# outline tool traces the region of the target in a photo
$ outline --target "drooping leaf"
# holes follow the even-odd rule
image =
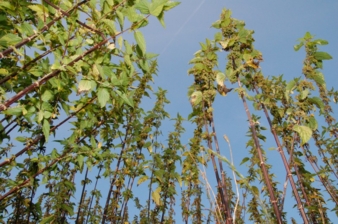
[[[139,178],[137,182],[137,186],[138,186],[149,179],[148,176],[144,175],[143,176]]]
[[[159,16],[162,11],[165,4],[168,0],[156,0],[158,1],[153,1],[150,5],[149,10],[150,14],[157,17],[158,16]]]
[[[308,125],[308,127],[312,129],[312,130],[316,130],[318,128],[318,124],[316,119],[312,116],[309,118]]]
[[[162,204],[160,196],[161,188],[162,187],[158,187],[155,191],[152,192],[152,198],[157,206],[160,206]]]
[[[146,52],[146,44],[143,34],[139,31],[135,31],[134,34],[135,39],[139,47],[142,52],[143,56]]]
[[[48,120],[46,119],[44,119],[43,124],[43,128],[42,126],[44,136],[45,138],[45,142],[48,142],[48,140],[50,132],[50,124]]]
[[[319,108],[321,112],[324,110],[324,104],[322,100],[320,99],[322,98],[316,97],[310,97],[312,98],[308,98],[308,101],[313,104],[314,104]]]
[[[224,82],[225,78],[226,77],[224,73],[221,72],[217,73],[216,78],[216,80],[217,84],[223,87],[224,86]]]
[[[191,101],[192,106],[196,106],[197,105],[201,102],[202,98],[202,92],[200,91],[196,91],[191,95],[190,99],[190,103]]]
[[[99,105],[100,103],[100,107],[103,108],[106,104],[110,98],[110,95],[108,89],[103,87],[100,87],[98,90],[98,96],[97,94]]]
[[[135,8],[139,10],[142,14],[149,14],[149,9],[150,5],[149,1],[145,0],[142,0],[138,2],[135,6]]]

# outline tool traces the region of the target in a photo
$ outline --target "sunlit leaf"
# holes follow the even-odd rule
[[[312,131],[311,128],[310,128],[306,126],[294,125],[293,130],[297,132],[298,133],[301,140],[302,145],[303,144],[307,143],[310,139],[312,135]]]
[[[162,187],[158,187],[155,191],[152,192],[152,198],[157,206],[160,206],[162,204],[160,196],[161,188]]]
[[[332,56],[329,54],[325,52],[316,52],[315,51],[314,56],[317,60],[328,60],[332,59]]]
[[[78,90],[77,91],[79,95],[80,93],[89,91],[91,88],[91,81],[89,80],[84,79],[80,81],[78,86]]]
[[[226,77],[224,73],[219,72],[218,74],[217,72],[216,79],[217,84],[223,87],[224,86],[224,82],[225,78]]]
[[[48,120],[46,119],[44,119],[43,124],[43,128],[42,126],[44,137],[45,137],[45,141],[48,142],[48,140],[50,132],[50,124]]]
[[[137,186],[141,185],[141,184],[149,179],[147,175],[146,177],[145,175],[141,177],[140,177],[137,182]]]
[[[196,91],[191,95],[190,99],[190,103],[191,101],[192,106],[196,106],[197,105],[201,102],[202,98],[202,92],[198,91]]]
[[[101,108],[104,107],[110,98],[110,96],[109,92],[107,88],[99,88],[98,91],[98,96],[97,94],[98,100],[98,101],[100,105]]]
[[[143,34],[139,31],[135,31],[134,34],[135,39],[142,52],[142,54],[145,54],[146,52],[146,44]]]

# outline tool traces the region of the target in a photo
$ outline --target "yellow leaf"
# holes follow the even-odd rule
[[[159,206],[162,205],[161,199],[160,197],[161,187],[159,187],[154,191],[152,193],[152,198],[156,204],[157,205]]]
[[[254,63],[253,60],[250,60],[246,62],[246,66],[247,64],[248,66],[253,68],[256,69],[261,68],[257,65],[259,64]]]

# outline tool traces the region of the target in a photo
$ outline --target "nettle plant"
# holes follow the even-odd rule
[[[194,133],[194,137],[190,142],[190,153],[193,158],[185,160],[194,170],[185,173],[185,180],[193,180],[188,194],[193,195],[199,201],[201,192],[196,190],[200,187],[200,177],[196,174],[199,165],[205,165],[210,159],[217,184],[216,195],[213,200],[213,215],[218,223],[246,223],[245,214],[248,213],[248,218],[256,223],[286,223],[285,197],[293,197],[295,202],[291,206],[297,207],[303,223],[333,223],[332,215],[337,213],[338,198],[336,186],[337,176],[337,123],[333,115],[331,101],[337,102],[338,92],[333,89],[327,90],[324,77],[320,70],[323,66],[323,61],[333,58],[327,53],[318,51],[318,46],[328,44],[326,40],[316,39],[309,33],[299,40],[299,44],[294,47],[296,51],[304,47],[306,52],[303,68],[304,77],[299,77],[289,81],[284,80],[282,76],[264,77],[260,68],[260,63],[263,59],[262,54],[254,48],[253,31],[245,29],[245,22],[231,18],[231,11],[223,9],[220,19],[211,26],[219,30],[215,35],[214,40],[206,40],[190,62],[194,66],[187,72],[194,76],[194,81],[188,92],[193,109],[189,118],[196,126]],[[237,83],[238,87],[234,90],[242,101],[249,125],[247,146],[250,156],[244,157],[241,164],[245,163],[248,167],[248,175],[244,176],[233,166],[233,162],[222,156],[215,128],[213,107],[217,92],[223,96],[232,90],[225,87],[226,79],[232,84]],[[286,179],[284,185],[280,186],[276,177],[271,171],[272,165],[268,163],[263,142],[269,137],[263,135],[262,131],[268,129],[260,125],[261,116],[267,119],[273,140],[280,155],[281,163],[277,165],[285,167]],[[226,65],[224,73],[218,69],[218,51],[226,52]],[[200,219],[202,207],[200,202],[195,204],[193,216],[196,221]],[[222,163],[227,164],[233,174],[233,178],[228,174]],[[287,193],[287,186],[291,186],[291,193]],[[238,188],[242,188],[242,196],[239,195]],[[225,141],[230,142],[224,135]],[[226,109],[222,112],[226,116]],[[251,110],[256,110],[254,115]],[[236,194],[232,191],[236,188]],[[320,185],[314,181],[319,181]]]
[[[124,223],[130,220],[146,223],[172,222],[175,188],[179,175],[176,170],[177,155],[182,148],[179,139],[183,129],[181,125],[183,119],[178,115],[175,122],[174,131],[170,133],[167,141],[168,145],[160,144],[157,139],[160,134],[161,121],[169,116],[164,107],[169,101],[165,98],[166,91],[161,89],[154,93],[151,86],[153,78],[157,73],[157,55],[146,51],[146,43],[141,29],[148,24],[149,17],[154,16],[164,27],[164,13],[180,3],[166,0],[149,1],[145,0],[47,0],[35,1],[16,0],[0,2],[0,109],[1,113],[0,136],[0,221],[8,223],[94,223],[102,222]],[[148,180],[149,199],[143,201],[139,200],[132,187]],[[154,108],[145,110],[141,104],[144,98],[151,95],[156,99]],[[133,217],[129,217],[128,205],[133,208]],[[106,186],[104,192],[100,186]]]
[[[252,108],[265,116],[285,168],[286,179],[290,184],[295,202],[292,206],[296,206],[304,223],[329,223],[332,212],[337,212],[337,191],[335,185],[337,174],[337,124],[332,114],[331,100],[337,101],[337,91],[326,89],[324,75],[320,72],[323,60],[332,59],[328,53],[318,51],[317,46],[327,44],[325,40],[315,39],[308,33],[302,38],[296,50],[304,46],[306,53],[303,70],[304,76],[287,82],[281,77],[266,78],[262,74],[259,64],[263,57],[253,46],[253,31],[247,30],[243,22],[233,19],[229,10],[223,10],[220,19],[212,25],[219,30],[214,40],[207,40],[191,62],[193,66],[188,72],[194,76],[194,84],[188,89],[193,111],[188,118],[197,125],[187,147],[182,144],[183,118],[178,114],[174,120],[173,130],[162,142],[162,123],[171,116],[164,109],[169,102],[166,97],[166,91],[160,88],[155,93],[150,86],[158,68],[155,54],[146,51],[146,42],[141,31],[148,23],[150,17],[154,15],[164,27],[164,13],[180,3],[166,0],[48,0],[34,1],[14,0],[0,2],[0,120],[0,220],[6,223],[175,223],[182,219],[187,223],[244,223],[248,219],[258,223],[279,223],[286,222],[284,199],[288,197],[286,184],[281,190],[267,160],[263,142],[266,138],[261,131],[266,129],[259,124],[260,117],[251,113]],[[247,176],[242,175],[230,160],[222,155],[215,128],[213,105],[217,92],[223,96],[232,91],[223,84],[228,80],[239,85],[231,94],[237,93],[242,101],[249,120],[248,143],[249,155],[242,160],[249,168]],[[203,171],[210,159],[217,183],[215,198]],[[227,64],[224,72],[218,71],[218,54],[220,50],[226,52]],[[154,96],[155,101],[151,110],[145,108],[145,97]],[[205,204],[205,194],[209,198],[210,208]],[[319,180],[322,185],[315,184],[315,180]],[[178,208],[182,211],[180,218]]]

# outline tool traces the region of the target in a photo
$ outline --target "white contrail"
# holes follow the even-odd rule
[[[171,43],[182,30],[185,26],[197,12],[206,0],[202,0],[201,2],[194,11],[182,25],[179,29],[170,40],[161,52],[160,54],[163,54],[169,46]]]

